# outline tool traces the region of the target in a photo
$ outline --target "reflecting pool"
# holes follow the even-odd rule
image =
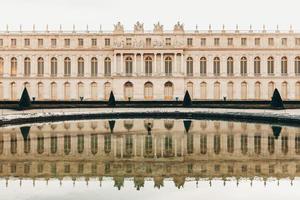
[[[264,198],[280,199],[284,198],[293,199],[300,199],[300,128],[265,124],[201,120],[145,119],[125,119],[123,120],[99,120],[66,122],[4,127],[0,127],[0,197],[7,199],[81,199],[85,197],[89,199],[181,199],[185,198],[194,199],[243,199]]]

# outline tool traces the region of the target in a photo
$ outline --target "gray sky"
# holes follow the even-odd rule
[[[300,4],[300,0],[150,0],[146,1],[138,0],[0,0],[1,13],[0,18],[0,29],[4,30],[7,23],[11,29],[19,29],[19,24],[23,24],[23,29],[32,29],[32,24],[36,24],[36,29],[44,30],[47,23],[50,29],[58,29],[60,23],[64,29],[72,30],[72,25],[75,24],[77,29],[85,29],[87,23],[91,29],[99,30],[99,25],[102,24],[103,30],[111,30],[117,21],[121,21],[124,25],[126,29],[132,29],[134,23],[139,20],[144,23],[145,29],[152,30],[154,22],[160,21],[164,25],[165,29],[172,29],[173,25],[179,20],[185,24],[185,29],[194,30],[196,25],[201,29],[207,30],[208,24],[212,24],[213,29],[221,29],[223,23],[227,29],[235,29],[235,24],[239,24],[240,29],[248,30],[251,23],[254,29],[261,29],[263,24],[266,24],[267,29],[275,30],[277,23],[281,29],[287,29],[291,23],[295,29],[300,30],[300,13],[299,8]]]

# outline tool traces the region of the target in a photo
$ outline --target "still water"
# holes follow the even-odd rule
[[[0,199],[7,199],[118,199],[181,199],[185,198],[194,199],[251,199],[255,198],[290,199],[300,199],[300,128],[295,127],[275,126],[263,124],[201,120],[143,119],[129,120],[100,120],[52,123],[18,126],[2,127],[0,133]]]

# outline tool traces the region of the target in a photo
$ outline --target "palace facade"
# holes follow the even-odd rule
[[[18,100],[24,87],[28,89],[30,96],[38,100],[106,100],[112,90],[117,100],[167,100],[182,99],[187,89],[193,99],[214,100],[225,98],[241,100],[250,99],[265,100],[270,98],[275,88],[279,90],[284,100],[291,100],[300,99],[300,35],[292,30],[268,32],[264,28],[260,31],[253,31],[250,27],[248,31],[233,30],[228,32],[225,28],[219,31],[207,30],[209,31],[185,31],[183,24],[177,23],[172,31],[164,31],[163,26],[158,23],[154,25],[153,31],[145,31],[142,23],[136,22],[133,32],[124,31],[122,23],[117,23],[112,32],[94,31],[67,31],[60,30],[56,31],[38,31],[34,29],[30,32],[21,30],[12,32],[8,30],[0,33],[0,100]]]
[[[294,179],[300,177],[300,129],[293,127],[281,127],[279,135],[274,133],[274,129],[270,125],[219,121],[190,121],[189,126],[183,120],[154,120],[150,119],[140,120],[121,120],[113,121],[103,120],[68,122],[49,124],[40,124],[33,126],[29,129],[25,127],[3,127],[0,131],[0,178],[41,179],[80,179],[84,178],[88,181],[91,178],[113,177],[116,187],[122,187],[126,178],[133,178],[137,188],[143,186],[145,180],[153,179],[156,187],[163,186],[164,179],[173,179],[177,187],[183,186],[186,180],[233,179],[248,179],[252,180],[256,177],[264,180],[271,179]]]

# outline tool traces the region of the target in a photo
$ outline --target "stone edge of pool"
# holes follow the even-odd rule
[[[64,121],[84,120],[93,119],[115,119],[138,118],[175,119],[198,119],[221,120],[232,121],[265,123],[274,124],[296,126],[300,126],[300,109],[286,110],[258,110],[236,109],[205,109],[183,108],[171,109],[161,108],[147,109],[133,108],[129,109],[111,108],[106,108],[104,109],[72,109],[50,110],[33,110],[25,112],[21,111],[16,111],[6,114],[2,114],[0,118],[0,126],[15,125],[34,123],[40,123]]]

